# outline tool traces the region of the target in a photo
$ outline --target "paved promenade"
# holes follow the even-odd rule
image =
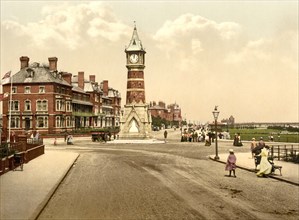
[[[269,177],[286,182],[288,182],[299,186],[299,164],[297,164],[289,162],[274,160],[274,164],[280,166],[282,166],[282,173],[281,177],[280,174],[279,170],[276,170],[274,175],[272,175]],[[235,154],[237,158],[237,165],[239,168],[247,170],[255,173],[255,165],[254,160],[251,155],[251,153],[235,153]],[[219,162],[224,163],[226,163],[226,160],[228,156],[228,154],[219,154],[220,159]],[[211,155],[210,158],[212,159],[215,155]]]
[[[1,192],[0,197],[0,219],[35,219],[41,210],[55,191],[74,163],[80,154],[72,152],[60,151],[45,147],[45,154],[44,154],[24,165],[24,171],[11,171],[1,176],[0,179]],[[275,165],[282,165],[282,176],[280,176],[278,170],[272,178],[299,185],[299,165],[280,161],[275,161]],[[254,176],[254,163],[250,153],[236,153],[238,169],[244,169],[250,171]],[[220,160],[217,162],[225,163],[228,154],[220,154]],[[53,139],[45,139],[43,143],[47,146],[53,146]],[[64,139],[58,139],[58,145],[65,145]],[[84,138],[80,138],[80,140],[90,140],[90,136]],[[213,158],[213,154],[209,157]]]
[[[69,152],[46,150],[44,154],[24,165],[24,170],[20,172],[20,169],[6,173],[0,177],[0,183],[1,189],[0,198],[0,219],[14,219],[12,220],[21,219],[35,219],[35,218],[54,192],[77,158],[80,154]]]

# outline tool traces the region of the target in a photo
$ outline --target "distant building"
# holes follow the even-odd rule
[[[235,118],[232,116],[231,116],[227,119],[223,119],[222,118],[221,123],[225,124],[229,126],[234,126],[235,122]]]
[[[54,134],[89,127],[93,128],[98,127],[111,127],[118,126],[119,121],[121,96],[118,91],[108,87],[108,81],[103,81],[105,86],[101,87],[95,80],[95,75],[91,75],[87,81],[84,77],[84,72],[78,72],[77,76],[67,72],[59,72],[57,69],[57,63],[58,59],[55,57],[49,57],[49,65],[45,64],[33,63],[29,65],[29,58],[25,56],[20,57],[21,66],[20,71],[13,75],[12,80],[12,89],[10,82],[3,84],[3,94],[9,94],[12,90],[12,102],[10,103],[9,95],[3,99],[3,133],[7,134],[9,126],[9,115],[11,115],[10,128],[16,133],[22,133],[26,131],[38,131],[42,134]],[[11,108],[11,113],[9,110],[9,105]]]
[[[165,102],[161,101],[159,101],[157,105],[155,101],[151,101],[150,104],[149,110],[150,110],[152,117],[159,117],[168,121],[171,122],[176,125],[180,125],[182,121],[181,110],[181,109],[178,104],[174,103],[174,104],[167,105],[167,108]]]

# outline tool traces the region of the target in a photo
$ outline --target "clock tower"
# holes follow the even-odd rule
[[[146,53],[144,49],[141,41],[138,35],[136,25],[134,28],[132,37],[129,44],[125,49],[126,57],[126,66],[128,70],[127,75],[127,82],[126,103],[122,111],[120,122],[120,139],[147,139],[151,137],[151,115],[148,109],[149,105],[146,103],[145,94],[144,72],[145,64],[145,55]]]

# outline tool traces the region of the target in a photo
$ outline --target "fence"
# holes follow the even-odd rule
[[[16,154],[19,153],[21,154],[24,162],[27,163],[32,160],[41,155],[44,154],[44,149],[43,140],[41,139],[30,139],[32,138],[27,139],[26,136],[19,136],[17,142],[9,143],[2,143],[0,147],[0,175],[4,174],[4,173],[14,169],[15,167],[14,159]]]
[[[299,163],[299,145],[271,145],[270,147],[270,151],[269,156],[273,158],[277,158],[279,160],[283,160],[285,161]]]

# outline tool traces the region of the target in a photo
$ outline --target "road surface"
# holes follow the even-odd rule
[[[208,159],[208,155],[214,153],[214,147],[207,147],[202,143],[180,143],[178,131],[168,133],[169,141],[165,144],[107,144],[89,141],[69,147],[62,148],[61,150],[75,151],[80,153],[80,157],[45,208],[38,219],[298,219],[299,213],[299,187],[269,178],[257,178],[255,174],[244,170],[236,169],[237,178],[224,177],[228,173],[224,169],[224,165]],[[222,146],[219,150],[227,152],[228,146]]]

